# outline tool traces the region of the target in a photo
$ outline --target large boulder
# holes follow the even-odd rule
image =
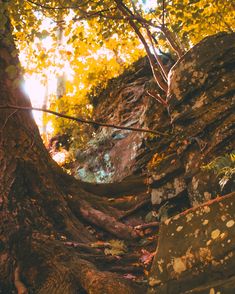
[[[205,39],[186,53],[176,64],[172,69],[169,75],[169,90],[168,95],[169,111],[174,134],[165,146],[165,154],[155,167],[151,182],[152,192],[152,199],[155,203],[168,199],[168,203],[185,189],[191,208],[177,215],[177,210],[172,214],[165,215],[160,228],[158,245],[149,280],[149,293],[235,293],[235,279],[234,275],[235,257],[235,207],[234,182],[232,178],[222,190],[219,184],[219,179],[214,173],[201,168],[218,156],[225,156],[234,150],[234,137],[235,68],[235,34],[220,33]],[[226,197],[220,197],[227,193],[231,193]],[[172,157],[169,165],[169,152]],[[167,183],[171,183],[171,189],[168,188]],[[177,187],[174,183],[178,178]]]
[[[210,202],[184,212],[169,219],[162,223],[159,234],[158,246],[149,279],[149,293],[163,294],[167,293],[171,294],[184,293],[234,293],[235,289],[235,271],[234,273],[235,262],[235,192],[225,197],[221,197]]]

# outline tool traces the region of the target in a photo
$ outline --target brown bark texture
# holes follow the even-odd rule
[[[116,186],[100,187],[84,184],[69,177],[50,157],[42,141],[31,112],[8,109],[2,109],[0,115],[0,293],[51,293],[143,293],[143,289],[115,273],[108,272],[96,266],[96,261],[108,259],[101,251],[88,245],[97,239],[88,229],[88,224],[92,224],[119,238],[130,240],[135,239],[136,235],[131,227],[117,220],[121,213],[116,209],[108,206],[106,199],[95,195],[94,191],[111,191],[109,196]],[[7,23],[4,30],[0,30],[0,105],[31,106],[30,102],[21,89],[21,72],[18,59],[15,55],[15,48],[11,32],[11,25]],[[75,246],[66,246],[70,244]]]

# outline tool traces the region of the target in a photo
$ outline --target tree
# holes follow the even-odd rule
[[[88,245],[96,240],[84,224],[88,221],[119,237],[130,239],[136,237],[132,228],[116,220],[114,216],[121,216],[117,209],[107,206],[107,202],[93,194],[92,190],[102,193],[104,187],[87,186],[71,178],[60,169],[48,154],[43,144],[31,113],[13,110],[2,109],[0,119],[1,138],[0,173],[1,206],[0,215],[1,223],[0,252],[0,277],[2,293],[9,293],[16,288],[19,293],[28,293],[27,287],[33,292],[42,293],[83,293],[83,289],[89,293],[113,293],[113,288],[118,293],[135,293],[135,287],[129,282],[110,272],[100,272],[91,260],[95,258],[90,255],[85,254],[83,250],[97,254],[97,259],[102,258],[99,250]],[[1,80],[0,84],[1,94],[0,99],[2,105],[12,104],[30,107],[30,103],[20,87],[21,73],[18,58],[12,36],[12,29],[6,11],[6,4],[1,3],[1,17],[5,22],[1,29],[0,48]],[[69,243],[81,249],[83,254],[74,247],[68,247]],[[67,242],[72,239],[72,243]]]

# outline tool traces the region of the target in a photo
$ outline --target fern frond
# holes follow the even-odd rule
[[[220,156],[216,158],[212,161],[206,165],[202,166],[202,169],[205,170],[212,170],[216,175],[216,176],[220,178],[219,183],[221,187],[222,190],[226,184],[230,181],[235,174],[235,151],[233,151],[233,152],[229,154],[225,154],[224,156]]]

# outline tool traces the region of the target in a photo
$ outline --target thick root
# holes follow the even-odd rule
[[[49,241],[45,243],[38,242],[34,243],[34,249],[36,249],[38,254],[44,257],[42,266],[46,269],[46,276],[42,279],[40,285],[34,285],[34,289],[36,287],[36,293],[45,294],[69,294],[74,293],[105,294],[138,294],[145,293],[145,289],[141,286],[137,286],[131,281],[115,273],[105,271],[103,272],[97,269],[95,265],[88,261],[80,258],[74,249],[70,250],[57,241]],[[27,275],[31,275],[29,271]],[[37,275],[41,275],[39,271]]]

